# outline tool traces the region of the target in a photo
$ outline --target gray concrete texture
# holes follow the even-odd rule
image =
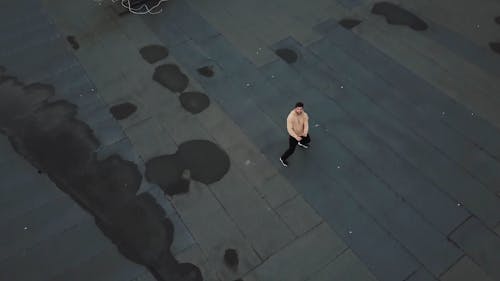
[[[500,183],[500,56],[489,43],[498,43],[500,4],[495,0],[465,1],[403,1],[341,0],[289,1],[281,0],[231,1],[171,0],[163,3],[161,12],[154,15],[131,15],[114,1],[21,0],[2,3],[0,41],[0,280],[125,280],[136,281],[199,280],[222,281],[230,280],[461,281],[500,281]],[[297,148],[285,169],[278,160],[287,145],[285,119],[296,101],[303,101],[310,118],[311,146],[306,150]],[[90,142],[95,150],[85,150]]]

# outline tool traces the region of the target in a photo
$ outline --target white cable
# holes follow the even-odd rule
[[[138,8],[135,9],[131,7],[130,2],[130,0],[121,0],[121,4],[124,8],[128,9],[130,13],[135,14],[141,15],[148,14],[158,14],[162,12],[164,8],[160,8],[158,12],[153,10],[159,7],[161,3],[168,1],[169,0],[159,0],[157,4],[152,7],[148,7],[148,5],[147,4],[143,4]],[[113,4],[114,3],[119,0],[112,0]]]

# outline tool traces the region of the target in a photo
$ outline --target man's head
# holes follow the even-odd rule
[[[304,105],[302,102],[297,102],[294,109],[295,113],[299,115],[303,113],[303,109]]]

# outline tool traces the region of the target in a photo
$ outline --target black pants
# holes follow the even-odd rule
[[[298,143],[298,142],[294,137],[290,136],[289,137],[289,148],[284,153],[281,157],[282,160],[286,160],[289,156],[293,154]],[[299,142],[302,144],[307,145],[311,140],[309,135],[305,136],[302,136],[302,140]]]

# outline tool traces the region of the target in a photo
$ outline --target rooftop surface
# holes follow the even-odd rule
[[[197,280],[220,281],[300,281],[500,281],[500,2],[493,0],[403,0],[378,3],[371,0],[231,0],[172,0],[162,3],[163,11],[154,15],[132,15],[112,0],[3,0],[0,15],[0,280],[19,281],[51,280],[144,281]],[[297,101],[302,101],[309,116],[311,146],[307,149],[297,148],[284,169],[278,159],[288,146],[285,118]]]

